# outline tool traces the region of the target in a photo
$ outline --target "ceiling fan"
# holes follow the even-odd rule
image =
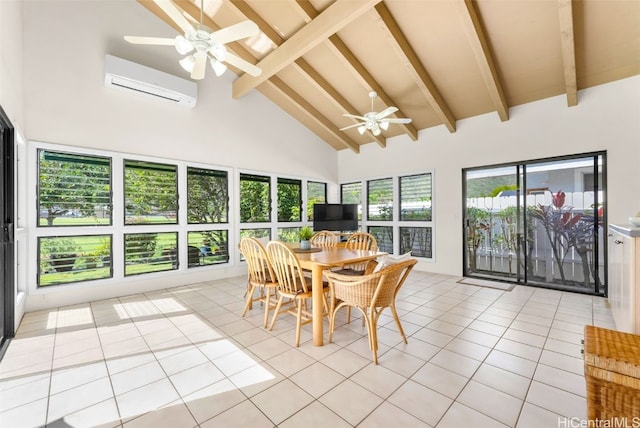
[[[226,43],[257,35],[259,31],[258,27],[253,21],[247,20],[216,31],[212,30],[203,24],[203,0],[200,3],[200,22],[192,24],[171,0],[152,0],[184,31],[184,35],[179,35],[174,38],[146,37],[142,36],[124,36],[125,40],[133,44],[162,45],[174,45],[179,54],[184,55],[194,52],[179,61],[180,65],[189,72],[192,79],[199,80],[204,78],[206,65],[208,57],[216,76],[220,76],[226,71],[227,67],[224,63],[232,65],[253,76],[261,75],[262,70],[249,62],[229,52],[225,46]]]
[[[377,96],[376,91],[372,91],[368,93],[371,100],[371,111],[362,116],[345,113],[343,116],[361,120],[362,122],[341,128],[341,131],[355,127],[362,136],[367,130],[371,131],[374,136],[379,136],[382,130],[387,130],[390,124],[394,123],[405,124],[409,123],[413,120],[409,118],[388,118],[386,117],[398,111],[398,108],[393,106],[388,107],[380,112],[373,111],[373,106],[374,100]]]

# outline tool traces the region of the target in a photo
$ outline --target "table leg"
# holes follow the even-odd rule
[[[315,265],[312,269],[312,310],[313,344],[316,346],[323,346],[323,313],[324,309],[323,304],[323,278],[322,274],[323,270],[321,266]]]

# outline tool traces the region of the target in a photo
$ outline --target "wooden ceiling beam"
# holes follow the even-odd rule
[[[384,3],[380,3],[375,6],[375,10],[379,18],[379,28],[390,36],[394,48],[402,60],[409,72],[413,77],[418,87],[431,106],[442,123],[448,128],[450,132],[455,132],[456,128],[456,120],[427,71],[420,60],[389,10]]]
[[[336,107],[345,112],[352,113],[357,111],[354,107],[308,63],[304,59],[300,58],[295,63],[297,69],[309,78],[311,82],[333,102]],[[377,136],[370,134],[381,147],[386,147],[386,138],[381,134]],[[354,123],[358,122],[355,118]]]
[[[352,112],[356,111],[354,107],[325,79],[303,58],[299,58],[293,63],[297,70],[308,79],[316,88],[322,92],[340,109],[345,112]],[[237,0],[230,0],[230,4],[234,6],[238,11],[256,23],[262,32],[277,46],[283,44],[285,39],[253,10],[245,1]],[[386,139],[383,135],[373,136],[381,147],[386,147]],[[281,94],[288,94],[292,89],[287,87],[287,90],[281,90]],[[335,125],[326,131],[333,132]]]
[[[483,27],[472,0],[459,0],[461,10],[460,14],[464,29],[469,41],[482,75],[495,108],[501,120],[506,122],[509,118],[509,110],[493,58],[484,31]]]
[[[343,59],[347,65],[351,68],[353,73],[361,82],[363,86],[368,87],[377,93],[379,98],[388,106],[395,106],[396,104],[392,99],[377,82],[371,74],[346,45],[338,35],[335,34],[329,37],[330,44],[329,45],[335,52],[337,56]],[[298,4],[310,18],[314,19],[320,13],[307,1],[302,0],[297,2]],[[414,125],[410,124],[398,124],[413,141],[416,141],[418,137],[418,132]],[[399,117],[407,117],[400,109],[395,114]]]
[[[567,98],[567,103],[569,107],[577,105],[577,84],[573,21],[572,4],[572,0],[558,0],[558,10],[560,29],[560,37],[564,75],[565,87]]]
[[[255,77],[245,73],[232,84],[232,98],[239,98],[258,86],[303,55],[351,22],[356,19],[376,4],[383,0],[362,0],[358,1],[344,0],[337,0],[314,19],[258,63],[257,66],[262,69],[261,75]]]
[[[302,96],[287,85],[277,76],[272,76],[269,80],[270,83],[293,102],[297,104],[312,120],[329,131],[333,135],[336,140],[341,142],[345,147],[350,148],[355,154],[359,153],[360,149],[359,144],[350,138],[343,132],[338,129],[335,125]]]

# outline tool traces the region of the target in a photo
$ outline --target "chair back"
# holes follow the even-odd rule
[[[378,248],[376,238],[372,234],[365,232],[356,232],[349,237],[345,245],[346,248],[356,250],[366,250],[377,251]]]
[[[338,241],[338,235],[330,231],[324,230],[316,233],[312,236],[311,241],[311,245],[322,248],[336,248]]]
[[[332,298],[340,300],[351,306],[356,306],[362,308],[367,308],[371,307],[376,308],[388,307],[393,303],[399,291],[413,267],[417,263],[417,259],[410,259],[402,262],[396,263],[382,269],[377,272],[360,276],[344,275],[328,272],[326,275],[332,289]]]
[[[279,241],[270,241],[266,249],[278,282],[278,287],[281,293],[292,296],[310,291],[310,287],[308,287],[301,267],[298,259],[295,253],[285,244]]]
[[[378,248],[376,238],[372,234],[364,232],[356,232],[350,236],[345,244],[345,248],[353,250],[366,250],[377,251]],[[361,273],[366,269],[367,263],[360,263],[356,264],[351,264],[345,267],[355,272]]]
[[[244,257],[247,264],[249,280],[252,283],[259,285],[264,285],[269,282],[275,282],[276,277],[273,270],[271,263],[265,248],[256,238],[250,237],[241,238],[240,245],[240,250]]]

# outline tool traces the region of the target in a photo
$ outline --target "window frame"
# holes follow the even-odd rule
[[[164,225],[178,225],[179,198],[178,185],[179,187],[178,172],[178,166],[175,164],[158,162],[154,162],[143,160],[137,160],[128,158],[124,158],[122,162],[123,172],[122,180],[123,186],[123,221],[126,226],[136,225],[139,226]],[[127,217],[127,173],[128,163],[136,163],[140,165],[136,169],[143,169],[159,171],[165,170],[170,172],[172,169],[175,175],[175,179],[173,183],[173,188],[175,192],[175,213],[174,215],[175,221],[170,221],[169,215],[166,215],[167,221],[153,222],[127,222],[130,218],[134,219],[140,216]],[[140,215],[151,217],[156,216],[159,211],[151,211]],[[166,213],[168,213],[172,210],[167,210]]]
[[[70,227],[77,227],[86,226],[90,224],[50,224],[41,224],[41,191],[42,187],[41,180],[41,171],[42,163],[41,154],[46,157],[45,153],[50,153],[53,157],[57,156],[61,157],[94,158],[93,164],[102,161],[108,165],[108,191],[109,195],[107,203],[108,209],[108,223],[95,223],[89,225],[98,227],[111,226],[113,223],[113,165],[111,157],[90,154],[78,153],[62,150],[51,150],[44,148],[36,148],[36,180],[37,185],[36,198],[36,228],[43,228]],[[64,217],[64,215],[60,215],[56,217]],[[80,163],[79,161],[74,161]]]
[[[366,189],[366,195],[361,191],[362,201],[360,205],[361,209],[362,217],[360,221],[360,229],[368,232],[375,231],[377,227],[392,227],[393,233],[392,246],[393,250],[388,252],[396,254],[401,254],[401,228],[413,228],[417,227],[429,229],[431,247],[430,252],[431,257],[424,257],[417,255],[412,255],[422,261],[431,263],[435,261],[436,254],[435,245],[436,232],[435,227],[435,174],[433,170],[425,169],[427,170],[411,171],[402,174],[367,177],[360,180],[350,180],[343,183],[339,183],[340,193],[342,203],[346,203],[343,198],[345,186],[350,186],[359,185],[361,189]],[[400,220],[400,178],[414,175],[431,174],[431,221],[419,220]],[[392,201],[393,207],[391,220],[373,220],[368,218],[369,210],[369,195],[368,182],[385,179],[392,179]],[[348,203],[352,203],[349,199]]]

